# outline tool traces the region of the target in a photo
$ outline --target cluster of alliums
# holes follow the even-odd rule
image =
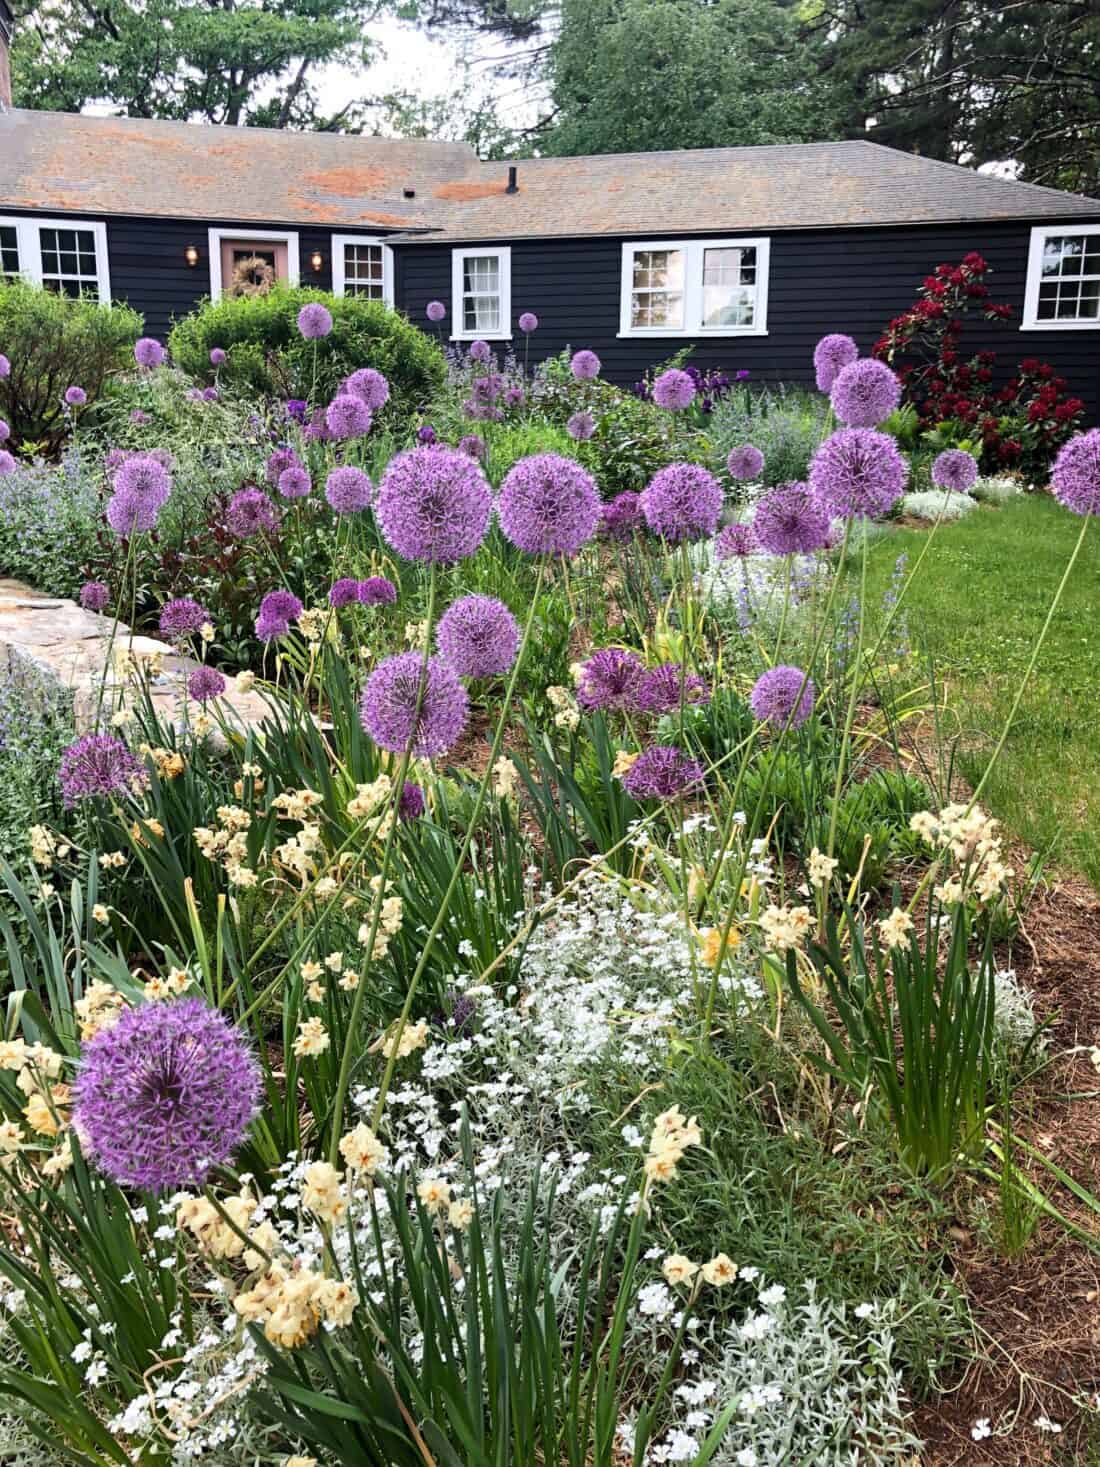
[[[577,681],[577,703],[585,711],[634,712],[658,716],[675,711],[681,706],[705,704],[710,699],[710,689],[702,678],[689,672],[678,663],[665,663],[647,671],[644,664],[636,654],[626,649],[612,647],[596,651],[580,668]]]
[[[397,588],[388,578],[377,576],[360,580],[349,578],[341,578],[334,582],[328,594],[329,604],[336,610],[355,604],[367,606],[394,604],[397,599]]]
[[[378,746],[390,752],[429,759],[445,753],[457,743],[465,730],[468,713],[468,694],[456,674],[441,657],[426,658],[415,650],[386,659],[371,673],[361,697],[361,723]]]
[[[731,375],[718,369],[700,369],[692,364],[682,369],[669,369],[652,381],[647,378],[634,383],[632,393],[644,401],[653,401],[659,406],[675,411],[693,404],[703,416],[712,413],[716,405],[729,396],[735,384],[747,380],[751,374],[744,368]],[[670,371],[676,374],[673,380],[677,385],[670,388],[668,382],[658,391],[659,386],[668,376]],[[684,376],[691,387],[691,396],[687,397],[687,386],[678,380]],[[675,407],[671,400],[674,395],[678,400]]]
[[[115,471],[112,482],[113,492],[106,509],[106,516],[111,529],[122,538],[150,530],[155,526],[160,510],[169,497],[172,487],[171,475],[160,459],[152,454],[128,455]]]
[[[120,739],[113,735],[92,733],[83,736],[63,750],[58,773],[65,808],[71,808],[85,801],[98,798],[119,798],[139,791],[147,785],[148,777],[145,768]]]
[[[645,528],[645,517],[642,511],[639,493],[628,490],[619,493],[601,507],[600,532],[605,539],[620,542],[630,541]]]

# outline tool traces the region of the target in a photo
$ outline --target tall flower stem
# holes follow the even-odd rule
[[[116,610],[107,642],[98,690],[94,722],[94,727],[98,728],[104,697],[107,677],[120,620],[122,601],[134,562],[136,535],[132,533],[128,541],[125,565],[116,603]],[[136,575],[134,581],[136,587]]]
[[[830,815],[827,851],[829,858],[833,855],[842,787],[847,764],[847,753],[860,689],[862,685],[864,637],[866,618],[867,544],[867,524],[863,523],[861,537],[861,568],[859,620],[855,664],[841,740]]]

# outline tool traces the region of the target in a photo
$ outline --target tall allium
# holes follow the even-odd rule
[[[534,455],[517,461],[502,480],[498,500],[498,515],[501,528],[506,537],[520,549],[530,554],[574,556],[596,531],[602,509],[593,477],[575,461],[552,453]]]
[[[679,411],[689,406],[695,397],[696,387],[692,377],[685,371],[675,368],[669,368],[658,376],[653,384],[652,393],[653,401],[660,407],[670,411]]]
[[[727,457],[727,469],[733,479],[743,482],[750,482],[757,479],[764,466],[764,455],[754,444],[744,444],[732,448]]]
[[[468,710],[468,695],[456,675],[441,658],[431,657],[426,661],[421,653],[413,651],[392,657],[379,664],[369,677],[362,696],[361,715],[363,726],[379,747],[400,755],[409,749],[415,757],[430,758],[445,753],[458,741],[465,729]]]
[[[0,381],[10,376],[10,360],[2,353],[0,353]]]
[[[111,734],[87,734],[76,740],[62,752],[58,773],[65,808],[70,808],[86,800],[128,794],[144,787],[148,778],[146,770],[121,740]]]
[[[720,563],[733,559],[744,559],[760,549],[755,532],[751,524],[736,522],[726,526],[719,531],[714,544],[714,556],[716,561]]]
[[[240,490],[232,496],[226,511],[226,524],[232,534],[239,538],[248,538],[260,532],[272,532],[278,527],[279,517],[274,507],[264,492],[254,487]]]
[[[265,476],[269,485],[277,486],[280,476],[288,468],[301,462],[294,450],[288,447],[281,447],[274,450],[268,458],[265,467]]]
[[[758,501],[752,524],[752,532],[758,546],[768,553],[780,556],[811,553],[826,547],[829,530],[829,515],[803,482],[795,481],[772,489]]]
[[[346,439],[364,435],[370,431],[372,424],[372,414],[370,409],[362,399],[347,392],[342,392],[325,408],[325,423],[331,435],[338,439]]]
[[[857,360],[859,355],[859,348],[852,337],[834,332],[825,336],[818,341],[813,356],[817,389],[823,392],[830,392],[838,375],[844,368]]]
[[[298,329],[305,339],[314,340],[328,336],[333,328],[333,318],[328,309],[320,302],[311,302],[303,306],[297,316]]]
[[[172,599],[165,603],[161,610],[159,620],[159,629],[162,636],[171,640],[181,639],[198,633],[204,624],[209,623],[212,619],[206,609],[193,599],[185,597]]]
[[[360,603],[367,606],[393,604],[397,599],[397,588],[390,580],[381,576],[373,576],[359,582],[357,598]]]
[[[931,472],[932,481],[939,487],[952,491],[967,492],[977,480],[979,473],[978,463],[970,453],[960,449],[949,449],[940,453],[933,462]]]
[[[6,476],[15,472],[16,466],[16,461],[12,454],[6,450],[0,448],[0,476]]]
[[[492,360],[492,350],[486,341],[479,339],[472,342],[468,349],[469,358],[484,365]]]
[[[640,495],[633,491],[622,491],[603,506],[601,510],[600,533],[607,539],[623,542],[630,540],[645,527],[645,518],[641,508]]]
[[[518,325],[520,330],[525,334],[529,334],[535,331],[538,327],[538,318],[533,312],[525,311],[518,317]]]
[[[831,404],[838,420],[851,427],[873,428],[884,421],[898,407],[901,397],[901,384],[896,374],[885,363],[874,358],[865,358],[845,366],[836,377],[830,393]]]
[[[286,499],[295,499],[307,497],[310,493],[312,488],[312,482],[308,471],[302,463],[296,463],[289,466],[280,474],[277,485],[278,492]]]
[[[477,552],[487,532],[492,505],[491,488],[480,465],[463,453],[439,446],[418,446],[391,459],[376,492],[375,517],[387,541],[404,559],[453,563]]]
[[[384,406],[390,395],[389,385],[384,375],[376,369],[365,367],[352,372],[342,385],[341,391],[359,397],[373,412]]]
[[[566,422],[566,431],[576,441],[586,441],[594,435],[596,424],[596,420],[592,413],[585,410],[581,410],[572,414]]]
[[[1100,513],[1100,429],[1091,429],[1072,438],[1063,445],[1056,458],[1051,477],[1051,482],[1056,497],[1066,508],[1079,515]]]
[[[484,595],[472,594],[461,598],[450,606],[440,619],[436,632],[437,645],[440,655],[453,671],[461,677],[485,678],[505,674],[515,661],[520,639],[520,629],[512,613],[500,600]]]
[[[134,357],[138,366],[148,370],[161,366],[166,359],[167,354],[161,343],[153,337],[143,337],[138,340],[134,347]]]
[[[10,425],[4,420],[0,418],[0,445],[7,441],[11,435]]]
[[[837,431],[820,445],[811,463],[809,483],[812,491],[828,515],[843,518],[857,516],[874,518],[888,512],[904,492],[908,476],[908,465],[891,436],[871,429],[851,428]]]
[[[157,522],[160,505],[157,501],[127,492],[119,491],[112,495],[108,501],[105,513],[110,528],[121,538],[151,530]]]
[[[416,439],[418,444],[427,446],[435,444],[439,438],[436,430],[432,424],[424,424],[417,430]]]
[[[209,360],[212,366],[216,368],[224,364],[227,360],[227,354],[223,348],[215,347],[209,352]]]
[[[446,308],[444,304],[438,300],[434,300],[429,302],[426,308],[426,314],[429,320],[434,324],[440,323],[446,317]]]
[[[476,434],[470,434],[462,436],[458,445],[458,451],[478,462],[484,461],[486,454],[486,445],[484,440]]]
[[[668,542],[677,543],[711,537],[716,532],[723,501],[722,490],[714,476],[699,464],[677,463],[668,465],[655,474],[640,496],[640,506],[651,531]]]
[[[338,514],[357,513],[369,508],[373,494],[373,487],[367,473],[353,466],[344,466],[333,470],[326,480],[325,497],[331,508]]]
[[[698,675],[684,671],[680,663],[666,663],[658,666],[647,672],[638,687],[635,702],[638,710],[647,714],[661,715],[678,710],[681,705],[681,691],[685,705],[701,705],[709,702],[711,694],[707,683]]]
[[[398,803],[398,815],[401,820],[411,820],[420,818],[424,813],[426,805],[423,789],[418,785],[409,781],[405,781]]]
[[[598,650],[582,665],[577,683],[577,703],[588,711],[602,710],[626,711],[633,708],[636,693],[645,671],[644,665],[636,654],[628,650],[614,647]]]
[[[74,385],[67,388],[63,398],[65,405],[71,408],[76,408],[83,407],[87,402],[87,395],[84,389],[79,386]]]
[[[191,698],[202,702],[222,696],[226,692],[227,683],[226,678],[215,668],[205,665],[200,665],[191,672],[188,681],[188,690]]]
[[[239,1148],[258,1109],[261,1090],[258,1068],[241,1036],[224,1015],[195,998],[123,1009],[115,1025],[99,1031],[84,1047],[73,1087],[74,1125],[97,1168],[120,1185],[157,1193],[202,1185],[214,1168],[229,1161]]]
[[[778,665],[763,673],[752,689],[749,702],[753,713],[760,722],[767,722],[775,726],[797,728],[809,718],[813,710],[815,695],[814,685],[800,668],[789,665]]]
[[[576,380],[592,380],[598,376],[601,368],[601,362],[597,355],[591,350],[583,349],[574,354],[570,362],[571,372]]]
[[[109,603],[110,595],[108,586],[104,583],[99,581],[90,581],[83,584],[80,589],[79,596],[80,605],[85,609],[97,613],[104,611]]]
[[[112,482],[116,494],[146,501],[159,510],[171,493],[172,481],[167,469],[153,454],[141,454],[128,457],[115,472]]]
[[[255,624],[256,635],[260,640],[269,641],[285,635],[289,630],[290,621],[297,619],[302,613],[303,607],[301,601],[292,593],[282,590],[276,590],[266,594],[262,599]]]
[[[339,578],[332,585],[328,594],[328,600],[331,607],[335,609],[339,609],[359,602],[359,581],[353,578]]]
[[[703,772],[699,763],[677,747],[657,745],[644,751],[623,777],[623,786],[634,799],[671,800],[699,789],[703,782]]]

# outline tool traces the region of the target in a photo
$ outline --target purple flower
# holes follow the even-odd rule
[[[886,419],[898,406],[901,396],[901,384],[895,373],[884,363],[874,358],[865,358],[844,366],[836,377],[831,390],[831,404],[838,419],[850,427],[873,428]]]
[[[138,366],[145,369],[151,369],[161,366],[166,358],[166,351],[159,341],[151,337],[143,337],[138,340],[134,347],[134,357]]]
[[[473,593],[453,603],[440,619],[436,633],[439,655],[459,677],[484,678],[506,673],[515,661],[520,635],[518,624],[510,611],[500,600]]]
[[[372,368],[366,367],[353,371],[343,384],[340,391],[360,398],[373,411],[380,409],[389,400],[390,392],[387,380],[382,373]]]
[[[388,579],[381,576],[373,576],[358,582],[357,598],[360,603],[367,606],[393,604],[397,601],[397,587]]]
[[[349,393],[341,393],[328,406],[325,411],[325,423],[332,436],[338,439],[346,439],[364,435],[370,431],[372,424],[372,413],[362,399]]]
[[[116,496],[124,496],[150,503],[155,513],[170,496],[172,484],[170,474],[161,462],[151,454],[138,454],[127,457],[115,473],[112,482]]]
[[[183,638],[198,633],[202,626],[212,620],[207,610],[191,598],[176,598],[165,603],[161,610],[159,620],[159,629],[162,636],[172,640]]]
[[[685,371],[675,368],[669,368],[658,376],[652,385],[652,400],[660,407],[670,411],[679,411],[689,406],[695,397],[696,385],[691,376]]]
[[[600,358],[592,351],[586,349],[577,352],[571,359],[570,368],[575,380],[591,380],[597,377],[601,368]]]
[[[573,460],[554,454],[538,454],[517,461],[503,479],[498,498],[498,518],[504,535],[520,549],[530,554],[574,555],[594,534],[599,522],[601,505],[595,483],[590,474]]]
[[[226,523],[231,533],[240,538],[248,538],[261,531],[271,533],[277,528],[279,521],[277,513],[267,495],[257,488],[249,487],[236,492],[231,499],[226,512]]]
[[[423,445],[432,445],[436,443],[438,435],[434,427],[430,424],[424,424],[418,430],[416,436],[418,444]]]
[[[328,476],[325,487],[325,499],[336,514],[345,514],[359,512],[369,508],[373,494],[373,487],[367,473],[353,466],[345,466],[334,469]]]
[[[277,590],[268,593],[263,597],[255,624],[256,636],[266,642],[285,635],[289,630],[289,624],[301,615],[303,608],[301,601],[289,591]]]
[[[469,357],[473,360],[483,364],[489,363],[492,358],[492,350],[486,341],[478,339],[472,342],[468,349]]]
[[[750,697],[750,706],[755,717],[762,722],[768,722],[775,726],[796,728],[802,725],[812,714],[815,698],[815,686],[802,670],[790,665],[778,665],[763,673],[753,687]]]
[[[461,437],[457,450],[465,456],[480,462],[484,460],[486,453],[486,446],[484,440],[478,435],[471,434]]]
[[[849,428],[833,433],[816,451],[810,467],[810,488],[828,515],[843,518],[855,516],[874,517],[888,512],[904,492],[908,476],[908,466],[892,437],[868,428]]]
[[[858,346],[850,336],[836,333],[826,335],[818,341],[813,356],[817,388],[823,392],[830,392],[839,373],[847,366],[855,362],[859,355]]]
[[[458,741],[467,725],[468,695],[456,675],[440,657],[424,658],[421,653],[413,651],[385,659],[370,675],[363,693],[361,711],[363,726],[379,747],[394,753],[404,753],[407,749],[418,758],[430,758],[444,753]]]
[[[227,359],[227,354],[223,348],[215,347],[210,351],[209,356],[210,363],[216,368],[224,364]]]
[[[962,449],[949,449],[940,453],[933,462],[931,472],[932,482],[943,489],[954,491],[965,492],[971,488],[978,478],[979,470],[977,462],[971,454]]]
[[[514,385],[509,387],[504,391],[503,399],[507,408],[512,409],[522,408],[526,401],[526,395],[522,387]]]
[[[681,705],[681,689],[685,706],[707,704],[710,699],[710,689],[704,680],[697,675],[684,671],[680,663],[667,663],[654,668],[645,674],[637,690],[636,706],[639,711],[650,714],[659,715],[677,711]]]
[[[405,781],[398,803],[398,815],[401,820],[410,820],[419,818],[424,814],[426,803],[423,789],[418,785],[409,781]]]
[[[277,485],[278,492],[285,498],[290,499],[302,498],[308,496],[312,488],[312,483],[309,473],[301,463],[294,463],[289,466],[280,474]]]
[[[92,612],[100,613],[106,609],[110,598],[109,588],[105,583],[98,581],[90,581],[83,584],[79,593],[79,602],[83,608]]]
[[[533,312],[525,311],[518,317],[518,325],[520,330],[525,334],[529,334],[535,331],[538,327],[538,318]]]
[[[582,666],[577,683],[577,703],[586,710],[628,710],[634,707],[635,694],[645,672],[644,665],[636,654],[626,649],[612,647],[598,650]]]
[[[5,442],[11,437],[11,430],[9,424],[0,418],[0,444]]]
[[[15,472],[16,466],[16,461],[12,454],[6,450],[0,448],[0,477],[6,476]]]
[[[1091,429],[1068,440],[1059,451],[1051,475],[1051,481],[1055,496],[1064,507],[1079,515],[1100,513],[1100,429]]]
[[[58,773],[65,807],[69,808],[88,799],[128,794],[144,787],[148,781],[147,771],[121,740],[110,734],[86,734],[63,750]]]
[[[270,485],[277,486],[280,477],[286,469],[300,463],[297,454],[290,447],[280,447],[273,451],[266,461],[265,470],[265,477]]]
[[[446,308],[444,304],[438,300],[434,300],[429,302],[426,308],[426,314],[429,320],[434,323],[439,323],[446,317]]]
[[[492,492],[481,467],[463,453],[440,447],[416,447],[393,458],[386,468],[376,495],[375,517],[387,541],[404,559],[454,563],[478,550],[487,532],[492,505]]]
[[[293,421],[303,425],[306,421],[308,410],[308,401],[301,399],[288,399],[285,406],[286,415]]]
[[[350,604],[357,604],[359,600],[359,582],[353,578],[341,578],[334,582],[329,591],[328,598],[330,606],[336,609],[340,609]]]
[[[0,353],[0,380],[7,378],[10,374],[11,367],[9,359],[2,353]]]
[[[829,515],[803,482],[793,481],[772,489],[758,501],[752,524],[752,532],[758,547],[773,555],[809,554],[825,547],[829,529]]]
[[[214,668],[202,664],[192,671],[188,680],[188,690],[191,698],[202,702],[219,697],[226,691],[227,684],[224,676]]]
[[[566,422],[566,431],[575,441],[587,441],[595,434],[596,419],[590,411],[582,410],[572,414]]]
[[[202,399],[206,402],[213,402],[219,400],[219,394],[217,388],[213,386],[208,386],[202,390]]]
[[[726,526],[719,532],[715,542],[714,551],[715,560],[720,563],[732,559],[744,559],[760,548],[752,525],[738,522]]]
[[[755,481],[764,467],[764,454],[753,444],[743,444],[732,449],[727,456],[727,469],[733,479],[744,482]]]
[[[96,1166],[118,1184],[157,1193],[202,1185],[214,1168],[230,1160],[242,1142],[259,1105],[261,1089],[258,1069],[239,1033],[222,1014],[198,998],[124,1008],[116,1024],[101,1030],[85,1045],[73,1087],[74,1125]]]
[[[106,518],[111,529],[121,538],[151,530],[156,524],[160,506],[155,500],[136,495],[131,492],[119,491],[111,496],[106,507]]]
[[[67,406],[74,408],[85,406],[87,402],[87,395],[84,389],[75,385],[67,388],[64,394],[64,401]]]
[[[713,475],[699,464],[676,463],[667,466],[656,473],[640,496],[640,505],[650,530],[667,541],[674,543],[696,540],[714,535],[723,501],[722,490]]]
[[[328,336],[333,328],[333,318],[328,309],[319,302],[312,302],[303,306],[297,315],[297,325],[302,336],[308,340],[315,340]]]
[[[624,788],[635,799],[671,800],[697,789],[703,783],[703,771],[698,762],[676,747],[658,745],[650,748],[642,753],[623,777]]]
[[[139,426],[148,424],[151,420],[150,415],[138,407],[130,411],[129,418],[131,423]]]
[[[601,508],[600,532],[605,538],[618,541],[628,541],[643,528],[645,521],[640,502],[640,495],[633,491],[622,491]]]

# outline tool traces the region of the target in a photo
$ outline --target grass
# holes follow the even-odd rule
[[[957,738],[961,770],[972,783],[981,777],[1006,718],[1082,523],[1047,497],[1027,495],[998,509],[981,508],[962,521],[941,527],[912,584],[907,603],[909,631],[914,651],[932,658],[951,712],[945,735]],[[1100,886],[1100,524],[1090,529],[998,764],[982,798],[1008,828],[1056,864],[1077,869]],[[868,551],[869,606],[880,607],[899,554],[907,553],[914,564],[928,531],[898,529],[873,542]]]

